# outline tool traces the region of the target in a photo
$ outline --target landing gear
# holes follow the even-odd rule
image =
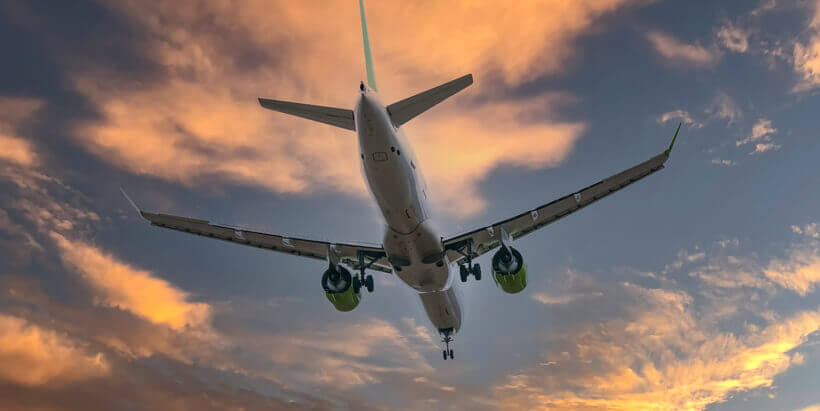
[[[382,257],[382,255],[368,255],[361,251],[358,254],[360,275],[355,277],[353,280],[354,291],[359,294],[361,287],[365,287],[371,294],[374,289],[374,281],[372,275],[367,275],[365,270],[371,266],[375,261]],[[364,262],[367,256],[371,260],[368,262]]]
[[[479,264],[475,264],[470,268],[469,262],[468,264],[464,264],[459,266],[460,272],[460,278],[462,282],[466,282],[469,276],[469,275],[473,275],[477,281],[481,281],[481,269]]]
[[[473,251],[472,250],[472,240],[468,239],[460,244],[457,244],[453,247],[451,249],[461,254],[465,259],[467,261],[459,266],[461,282],[466,282],[471,273],[477,281],[481,281],[481,269],[479,264],[472,264]]]
[[[453,329],[451,328],[449,329],[438,330],[444,335],[442,340],[445,344],[445,348],[442,352],[444,360],[450,359],[454,359],[454,351],[450,347],[450,343],[454,341],[452,335]]]

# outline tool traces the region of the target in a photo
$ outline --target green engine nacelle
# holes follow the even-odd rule
[[[331,266],[325,272],[322,277],[322,284],[327,298],[334,306],[338,311],[347,312],[352,310],[357,307],[361,299],[361,295],[353,286],[353,278],[348,270],[344,267],[340,265],[335,268]]]
[[[337,293],[325,292],[327,298],[334,306],[338,310],[344,312],[350,311],[357,307],[361,299],[360,294],[355,292],[351,286],[347,290],[341,293]]]
[[[492,261],[492,275],[495,282],[504,292],[512,294],[518,293],[525,289],[527,285],[527,269],[520,252],[511,247],[512,256],[516,261],[518,268],[514,273],[509,273],[502,269],[501,258],[501,254],[507,251],[501,250],[494,255]]]

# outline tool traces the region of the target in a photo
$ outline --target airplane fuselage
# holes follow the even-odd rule
[[[461,309],[453,287],[454,283],[450,271],[451,266],[444,253],[440,233],[430,217],[427,199],[427,188],[414,153],[402,130],[393,123],[387,110],[373,90],[365,88],[361,93],[354,112],[363,172],[368,186],[385,219],[386,225],[383,243],[384,249],[397,277],[419,293],[426,312],[433,324],[441,333],[445,330],[459,331],[461,323]]]

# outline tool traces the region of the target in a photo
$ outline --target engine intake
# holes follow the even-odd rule
[[[515,294],[520,292],[527,286],[527,272],[523,257],[519,251],[512,247],[502,247],[494,255],[492,259],[492,275],[495,282],[505,293]]]
[[[359,293],[353,286],[353,278],[350,272],[344,267],[340,265],[335,267],[331,265],[324,273],[321,280],[327,299],[332,303],[337,310],[347,312],[356,308],[360,301],[361,297]]]

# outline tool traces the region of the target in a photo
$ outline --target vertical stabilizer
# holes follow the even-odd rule
[[[363,1],[364,0],[359,0],[363,39],[366,64],[367,82],[369,87],[374,90],[378,90],[375,77],[371,50]]]

